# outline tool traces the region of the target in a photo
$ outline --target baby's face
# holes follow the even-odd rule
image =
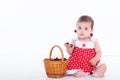
[[[79,22],[77,25],[77,33],[78,37],[84,39],[85,38],[89,38],[90,36],[91,31],[92,32],[91,26],[91,22]]]

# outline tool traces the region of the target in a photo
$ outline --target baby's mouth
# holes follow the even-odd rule
[[[84,36],[84,34],[80,34],[80,36]]]

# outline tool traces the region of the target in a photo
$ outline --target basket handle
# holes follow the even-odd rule
[[[63,61],[64,61],[64,57],[63,52],[60,46],[56,45],[55,45],[51,48],[49,56],[49,59],[51,59],[53,49],[56,47],[58,47],[61,52],[62,60]]]

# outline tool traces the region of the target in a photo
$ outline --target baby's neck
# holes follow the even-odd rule
[[[90,41],[90,37],[86,38],[78,38],[78,40],[86,42],[84,41]]]

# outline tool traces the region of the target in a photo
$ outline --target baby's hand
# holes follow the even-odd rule
[[[73,44],[68,43],[70,42],[66,42],[65,45],[66,49],[69,54],[72,54],[73,52],[74,47]]]
[[[92,58],[89,62],[90,62],[91,66],[95,66],[98,60],[96,58]]]
[[[68,42],[66,42],[65,45],[67,48],[72,48],[73,46],[73,44],[71,44]]]

